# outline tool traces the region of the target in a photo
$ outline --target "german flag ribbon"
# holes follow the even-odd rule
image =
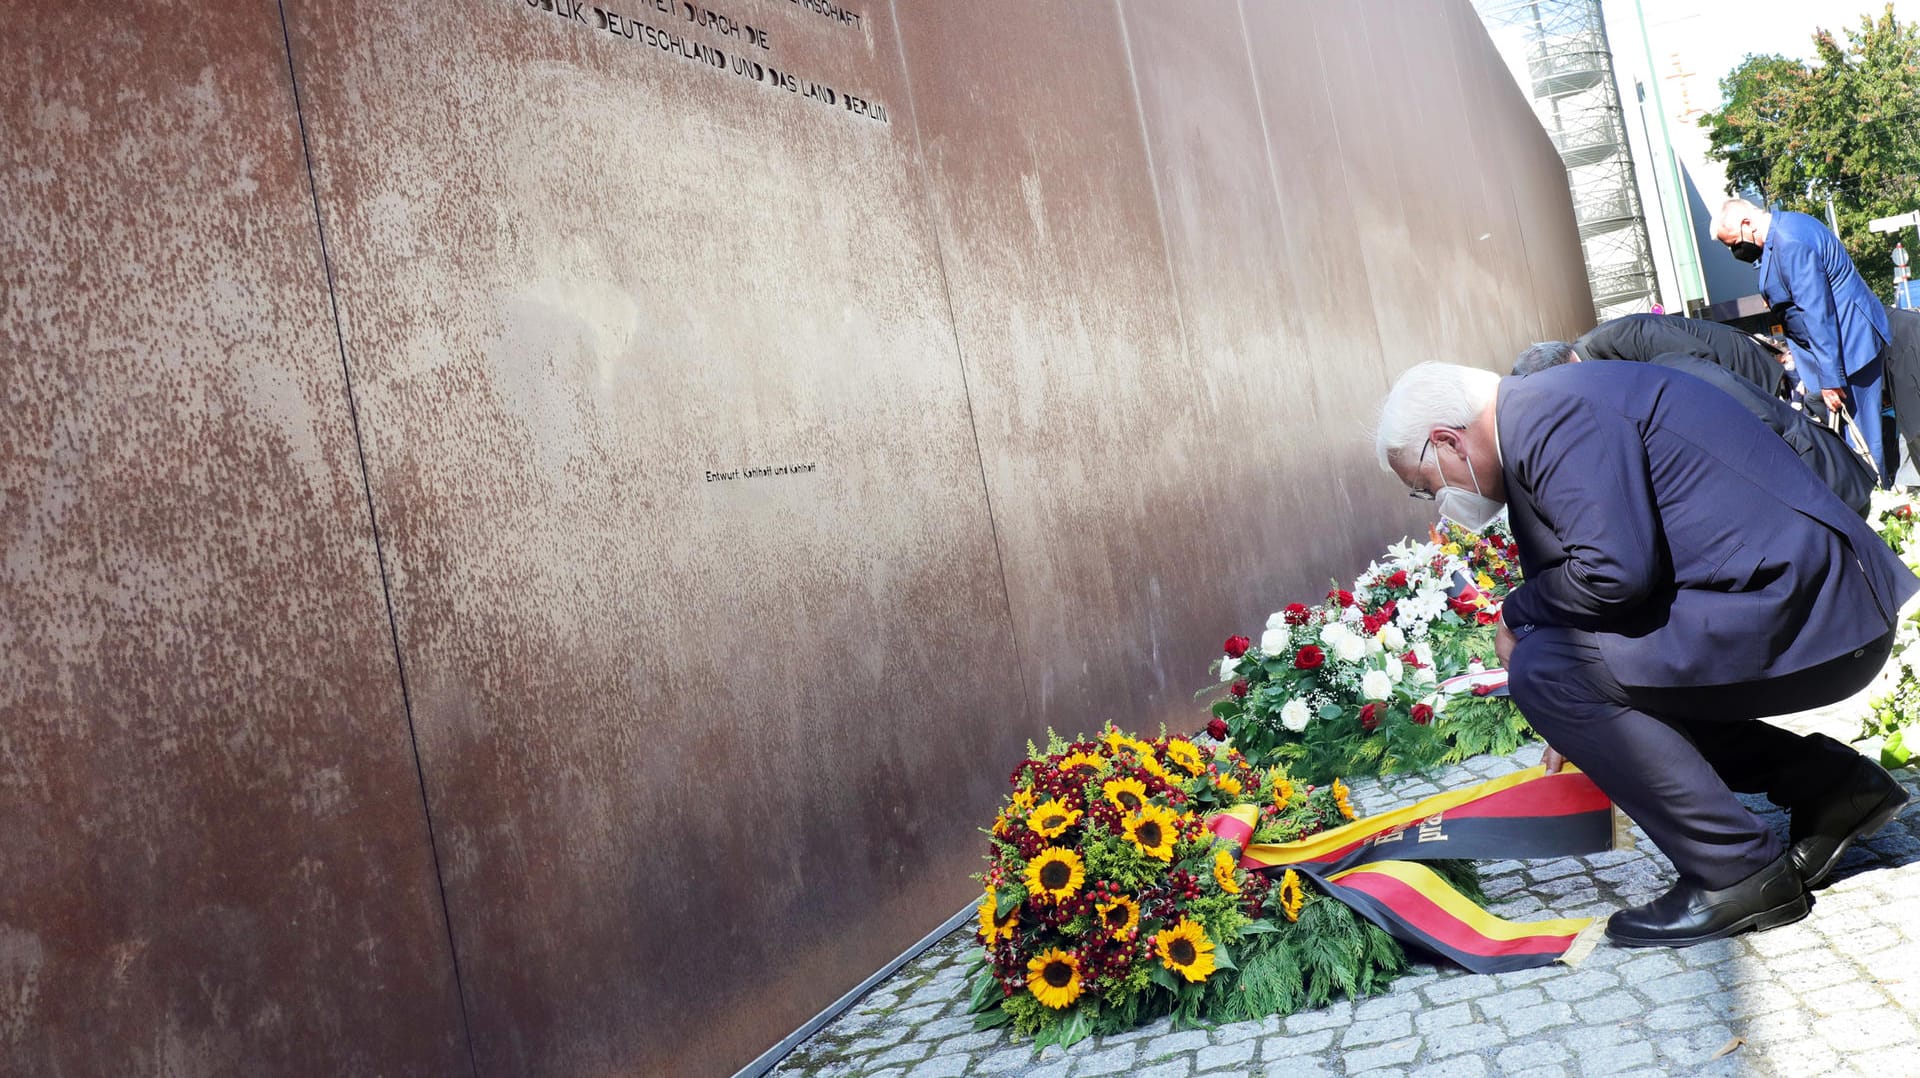
[[[1418,861],[1559,857],[1614,849],[1616,832],[1614,808],[1589,777],[1570,766],[1551,776],[1538,766],[1483,783],[1438,795],[1293,842],[1272,844],[1250,843],[1259,809],[1244,804],[1209,818],[1210,829],[1242,847],[1242,867],[1273,874],[1290,868],[1313,877],[1320,888],[1397,938],[1441,954],[1473,972],[1491,973],[1577,962],[1591,949],[1595,926],[1591,918],[1512,923],[1486,911]]]

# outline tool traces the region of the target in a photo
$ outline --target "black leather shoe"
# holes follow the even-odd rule
[[[1852,773],[1818,803],[1795,807],[1790,814],[1790,856],[1805,886],[1811,888],[1825,881],[1854,841],[1871,835],[1895,817],[1908,804],[1909,793],[1883,769],[1863,756],[1857,758]]]
[[[1608,921],[1606,934],[1615,944],[1627,947],[1665,946],[1682,947],[1730,936],[1748,929],[1763,930],[1788,924],[1807,916],[1810,904],[1788,852],[1744,880],[1720,890],[1709,890],[1682,879],[1666,894],[1648,904],[1615,913]]]

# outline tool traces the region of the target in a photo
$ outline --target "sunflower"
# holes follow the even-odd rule
[[[1036,803],[1033,791],[1029,789],[1020,789],[1011,796],[1010,801],[1012,808],[1020,815],[1030,814]]]
[[[1231,796],[1238,796],[1243,792],[1244,786],[1237,777],[1229,774],[1222,774],[1217,780],[1217,785],[1225,792]]]
[[[1079,810],[1072,809],[1056,800],[1050,800],[1032,811],[1027,821],[1029,828],[1043,837],[1051,838],[1060,835],[1077,821],[1081,814]]]
[[[1204,772],[1205,766],[1198,748],[1190,742],[1182,739],[1169,739],[1166,750],[1167,756],[1170,762],[1186,771],[1189,775],[1197,776]]]
[[[1012,937],[1019,918],[1019,905],[1015,905],[1003,919],[997,915],[997,895],[993,888],[989,887],[978,910],[979,936],[989,948],[1001,941]]]
[[[1284,776],[1276,772],[1270,775],[1270,785],[1273,804],[1278,808],[1285,809],[1291,800],[1294,792],[1291,782]]]
[[[1130,813],[1137,811],[1147,804],[1147,794],[1144,784],[1133,778],[1115,778],[1103,783],[1102,790],[1106,800],[1122,811]]]
[[[1096,756],[1083,752],[1077,752],[1063,758],[1057,766],[1057,770],[1063,774],[1074,775],[1083,780],[1095,777],[1106,769],[1106,764]]]
[[[1083,991],[1078,960],[1067,951],[1056,948],[1032,958],[1028,963],[1028,987],[1035,997],[1046,1007],[1058,1009],[1071,1005]]]
[[[1180,975],[1190,982],[1204,981],[1215,969],[1214,945],[1197,922],[1182,920],[1172,927],[1156,934],[1154,941],[1156,950],[1164,966]]]
[[[1049,847],[1028,863],[1025,876],[1030,895],[1050,897],[1056,901],[1070,898],[1078,892],[1085,881],[1084,861],[1076,851],[1057,847]]]
[[[1279,898],[1283,913],[1290,922],[1297,921],[1305,898],[1305,894],[1297,870],[1287,869],[1282,877],[1279,889]]]
[[[1097,903],[1100,923],[1112,938],[1124,938],[1138,926],[1140,911],[1136,901],[1124,895],[1117,895],[1110,901]]]
[[[1138,757],[1152,756],[1152,748],[1145,743],[1122,732],[1116,728],[1111,728],[1103,739],[1110,755],[1117,756],[1124,752],[1129,752]]]
[[[1351,790],[1339,779],[1335,778],[1332,785],[1332,790],[1338,809],[1346,819],[1351,820],[1355,818],[1356,814],[1349,800]]]
[[[1241,888],[1235,877],[1236,859],[1227,848],[1216,848],[1213,864],[1213,875],[1216,882],[1227,894],[1240,894]]]
[[[1167,862],[1171,861],[1176,833],[1176,819],[1173,813],[1160,806],[1148,805],[1124,821],[1123,826],[1127,839],[1143,854]]]

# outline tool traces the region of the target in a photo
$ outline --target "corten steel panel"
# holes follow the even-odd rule
[[[489,1074],[717,1073],[743,1065],[978,894],[979,833],[1028,734],[977,454],[887,4],[858,5],[855,24],[794,4],[734,4],[726,10],[768,32],[768,49],[635,3],[611,29],[515,1],[465,5],[457,22],[421,19],[416,8],[300,1],[287,4],[372,479],[394,570],[397,616],[481,1071]],[[769,67],[834,88],[834,104],[772,85]],[[709,480],[706,473],[797,464],[806,472]],[[883,105],[885,122],[848,111],[845,92]],[[703,46],[727,53],[725,69],[683,56]],[[759,81],[731,71],[736,52],[763,66]]]
[[[1150,730],[1161,720],[1190,729],[1202,712],[1191,696],[1206,684],[1205,665],[1230,630],[1243,586],[1209,543],[1224,534],[1226,552],[1251,545],[1231,532],[1274,510],[1236,502],[1232,478],[1247,466],[1222,460],[1242,387],[1224,383],[1185,349],[1118,12],[1113,6],[1056,0],[976,0],[963,4],[901,4],[897,9],[942,241],[961,351],[971,377],[976,420],[1036,730],[1091,731],[1107,720]],[[1015,758],[982,763],[1000,771]]]
[[[0,984],[0,1070],[10,1074],[461,1074],[469,1063],[328,301],[277,10],[272,0],[119,4],[107,20],[91,5],[53,5],[9,21],[0,54],[11,88],[0,104],[0,546]]]
[[[1189,365],[1200,380],[1186,454],[1209,463],[1201,491],[1210,507],[1190,514],[1206,554],[1182,590],[1195,607],[1185,622],[1201,652],[1198,663],[1169,671],[1169,679],[1201,685],[1215,639],[1263,621],[1278,605],[1324,593],[1328,566],[1345,573],[1378,555],[1381,535],[1406,529],[1405,511],[1380,483],[1365,429],[1385,374],[1375,342],[1372,310],[1307,278],[1321,228],[1311,203],[1283,198],[1269,153],[1295,155],[1297,114],[1286,102],[1265,117],[1275,125],[1270,141],[1235,0],[1192,6],[1130,0],[1122,6]],[[1330,515],[1348,522],[1344,528],[1325,527]]]
[[[1531,339],[1533,314],[1528,305],[1501,302],[1509,284],[1526,281],[1525,266],[1497,260],[1498,231],[1509,226],[1487,210],[1481,182],[1489,172],[1507,172],[1500,156],[1476,156],[1471,124],[1476,107],[1464,95],[1460,60],[1453,45],[1456,16],[1474,14],[1464,0],[1436,3],[1365,6],[1376,41],[1393,41],[1401,61],[1389,66],[1420,91],[1403,96],[1409,121],[1403,176],[1417,221],[1428,222],[1415,245],[1410,277],[1421,283],[1430,313],[1441,330],[1442,344],[1432,358],[1506,369],[1502,364],[1516,339]]]
[[[1429,291],[1433,287],[1419,277],[1421,250],[1434,232],[1434,222],[1416,218],[1408,203],[1414,178],[1423,166],[1406,145],[1413,123],[1403,99],[1416,93],[1417,79],[1405,79],[1392,41],[1376,41],[1377,32],[1367,15],[1370,5],[1359,3],[1348,5],[1244,5],[1250,10],[1272,8],[1269,17],[1283,23],[1274,32],[1310,35],[1326,78],[1341,155],[1339,163],[1354,213],[1355,229],[1349,238],[1363,256],[1368,273],[1370,304],[1378,324],[1381,344],[1389,369],[1397,370],[1419,359],[1434,356],[1447,344],[1436,305],[1409,303],[1407,293]],[[1255,32],[1252,38],[1256,57],[1272,38]]]
[[[1460,114],[1468,127],[1468,140],[1449,158],[1448,167],[1479,188],[1487,237],[1475,240],[1476,256],[1494,267],[1498,281],[1495,293],[1480,297],[1480,302],[1494,305],[1502,315],[1501,326],[1506,335],[1485,363],[1504,374],[1521,349],[1541,337],[1539,304],[1535,301],[1535,282],[1512,190],[1520,173],[1515,145],[1526,128],[1514,131],[1504,113],[1520,95],[1472,6],[1466,2],[1447,3],[1448,34],[1461,94]],[[1551,175],[1529,178],[1530,182],[1555,183]],[[1474,163],[1472,168],[1454,167],[1462,161]]]

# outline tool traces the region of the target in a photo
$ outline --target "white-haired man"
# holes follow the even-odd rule
[[[1867,684],[1890,653],[1895,613],[1920,584],[1862,521],[1798,461],[1784,442],[1725,393],[1691,376],[1645,363],[1579,363],[1505,381],[1488,371],[1429,362],[1405,372],[1384,401],[1376,440],[1380,464],[1456,522],[1480,528],[1507,507],[1525,578],[1505,601],[1497,645],[1517,705],[1550,745],[1548,768],[1573,760],[1639,824],[1672,861],[1681,878],[1667,895],[1611,917],[1607,934],[1623,946],[1682,946],[1795,921],[1809,910],[1806,889],[1824,881],[1849,845],[1894,818],[1908,796],[1884,771],[1832,738],[1794,735],[1758,719],[1835,702]],[[1765,793],[1792,813],[1789,846],[1737,800],[1734,791]]]

